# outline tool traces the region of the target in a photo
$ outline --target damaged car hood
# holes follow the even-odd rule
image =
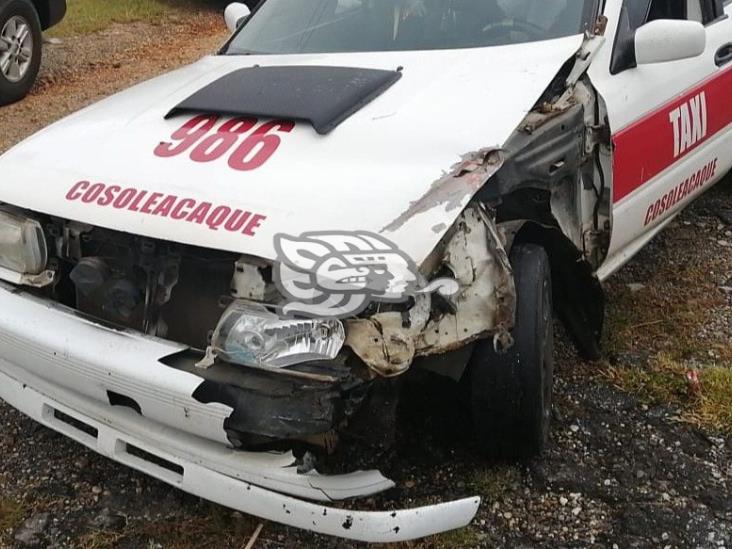
[[[52,125],[0,157],[0,202],[89,224],[160,239],[275,259],[274,236],[278,234],[298,235],[315,231],[367,231],[384,235],[420,264],[430,253],[486,179],[500,167],[501,159],[494,151],[503,145],[560,69],[582,44],[582,35],[543,42],[487,48],[422,52],[354,53],[275,56],[213,56],[120,93]],[[232,115],[184,112],[165,117],[194,94],[233,72],[253,67],[346,67],[400,72],[400,79],[356,107],[328,134],[319,134],[308,121],[273,120],[261,115],[232,121]]]

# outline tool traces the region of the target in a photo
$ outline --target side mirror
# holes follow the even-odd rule
[[[696,57],[704,53],[706,46],[706,29],[700,22],[686,20],[663,20],[652,21],[638,28],[635,35],[635,48],[637,65],[669,62]]]
[[[225,10],[224,17],[227,27],[232,34],[244,23],[246,19],[252,13],[248,6],[242,3],[236,2],[228,5]]]

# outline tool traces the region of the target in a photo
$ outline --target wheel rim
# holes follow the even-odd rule
[[[7,80],[13,83],[21,81],[29,71],[32,61],[34,44],[30,25],[26,19],[20,16],[12,16],[5,24],[0,32],[0,71]]]

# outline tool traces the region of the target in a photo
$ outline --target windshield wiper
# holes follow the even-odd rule
[[[240,50],[232,51],[231,49],[227,49],[222,55],[234,56],[238,56],[261,55],[270,55],[265,52],[261,52],[250,50]]]

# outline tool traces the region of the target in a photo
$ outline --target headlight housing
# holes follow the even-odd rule
[[[208,355],[209,359],[216,357],[232,363],[259,368],[278,369],[309,361],[335,359],[345,342],[345,330],[342,322],[336,319],[296,319],[282,318],[262,305],[241,300],[237,300],[230,305],[223,315],[214,333]],[[203,367],[210,366],[210,362],[203,361],[199,366]]]
[[[16,213],[0,210],[0,272],[3,278],[8,279],[12,282],[19,282],[25,278],[34,278],[38,275],[43,275],[48,261],[48,251],[41,224],[37,221]]]

